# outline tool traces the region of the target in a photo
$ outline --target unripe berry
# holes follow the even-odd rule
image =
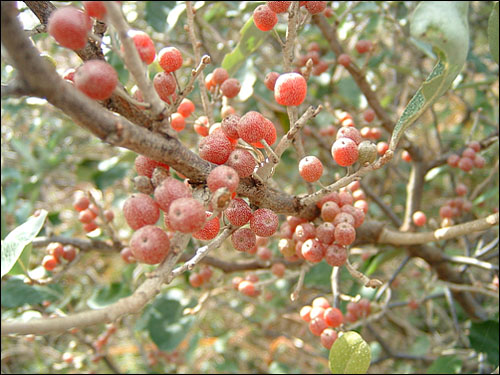
[[[125,202],[123,209],[124,216],[129,226],[135,230],[147,225],[153,225],[159,220],[160,213],[158,204],[149,196],[141,193],[137,193],[129,197]]]
[[[236,171],[232,168],[228,166],[224,165],[220,165],[212,170],[209,174],[207,178],[207,186],[211,192],[215,192],[217,189],[225,187],[231,192],[235,192],[239,184],[239,177]]]
[[[334,267],[334,266],[339,267],[345,264],[347,260],[347,251],[345,247],[344,246],[340,246],[336,244],[332,244],[326,248],[325,255],[324,257],[326,262],[331,266]]]
[[[256,27],[262,31],[268,31],[272,29],[276,24],[278,22],[278,18],[275,12],[274,12],[266,5],[260,5],[253,11],[253,19]]]
[[[144,32],[140,31],[134,31],[136,30],[130,32],[130,34],[137,50],[142,61],[148,65],[152,63],[156,57],[156,53],[155,48],[153,42],[149,36],[149,35]]]
[[[337,339],[338,337],[338,333],[334,330],[331,328],[327,328],[325,329],[324,329],[320,336],[320,340],[323,347],[329,350],[330,350],[334,343]]]
[[[193,233],[203,228],[206,218],[205,210],[202,203],[193,198],[179,198],[171,203],[168,213],[168,217],[170,225],[173,230],[177,230],[183,233]]]
[[[233,150],[233,146],[229,140],[224,134],[223,132],[216,132],[207,136],[200,141],[199,146],[199,156],[203,159],[219,165],[224,164],[228,160],[229,156]]]
[[[48,21],[47,30],[48,32],[61,46],[75,50],[81,49],[85,47],[87,43],[87,34],[91,31],[92,25],[91,19],[87,14],[76,8],[70,6],[56,9],[51,14]]]
[[[269,90],[274,91],[275,85],[277,80],[280,75],[278,72],[271,72],[266,75],[264,82],[265,85]]]
[[[74,83],[76,88],[92,99],[99,100],[104,100],[110,98],[118,82],[118,75],[112,66],[106,62],[101,60],[89,60],[77,69],[74,76]]]
[[[106,3],[103,1],[82,1],[83,5],[86,12],[90,17],[93,17],[98,19],[102,21],[105,19],[107,13],[107,9],[104,3]]]
[[[164,71],[168,73],[173,72],[177,70],[182,66],[183,60],[181,52],[177,48],[173,47],[166,47],[159,51],[158,55],[159,59],[159,64]]]
[[[178,114],[179,113],[185,118],[189,117],[194,111],[195,107],[194,103],[190,100],[186,98],[184,98],[179,105],[177,109]]]
[[[354,241],[356,237],[356,232],[353,226],[345,222],[343,222],[336,225],[335,232],[335,241],[340,245],[347,246],[354,242]]]
[[[297,73],[286,73],[279,76],[275,84],[274,94],[276,102],[281,105],[290,106],[297,106],[301,104],[304,100],[307,94],[307,84],[305,78],[301,75]]]
[[[234,232],[231,236],[231,241],[233,245],[236,250],[245,252],[250,250],[255,247],[256,243],[256,238],[255,234],[251,229],[247,228],[240,228]]]
[[[250,227],[255,234],[262,237],[268,237],[274,234],[278,227],[279,222],[278,217],[272,210],[265,208],[255,210],[250,220]]]
[[[361,54],[369,52],[373,49],[373,44],[371,41],[367,40],[360,40],[356,43],[355,47],[359,54],[360,53]]]
[[[306,156],[300,160],[299,165],[299,173],[304,180],[308,182],[314,182],[318,180],[322,176],[323,170],[323,166],[321,162],[317,157],[313,156]]]
[[[223,95],[226,97],[230,99],[236,97],[239,93],[241,88],[241,84],[240,83],[237,79],[233,78],[228,78],[221,84],[220,89]]]
[[[248,204],[243,200],[239,198],[234,198],[230,203],[226,210],[224,212],[225,216],[232,225],[236,226],[240,226],[244,225],[249,221],[252,216],[252,211]]]
[[[349,66],[351,62],[351,59],[349,55],[347,54],[341,54],[338,58],[337,60],[339,64],[345,67]]]
[[[252,174],[254,170],[256,165],[256,161],[250,152],[244,149],[237,148],[230,154],[226,164],[234,169],[237,173],[240,178],[248,177]]]
[[[169,239],[166,233],[161,229],[153,225],[148,225],[141,228],[135,232],[130,241],[130,247],[133,257],[139,262],[150,264],[157,264],[163,262],[169,251]]]
[[[344,167],[349,166],[353,164],[357,161],[358,157],[358,148],[356,144],[352,139],[348,138],[341,138],[336,140],[332,146],[331,151],[332,155],[334,159],[339,165]]]
[[[293,257],[296,253],[296,248],[295,250],[296,245],[295,241],[291,239],[285,238],[281,238],[278,243],[278,249],[282,255],[286,258]]]
[[[280,14],[278,13],[283,13],[287,11],[291,3],[291,1],[267,1],[266,3],[269,8],[270,9],[274,12]]]
[[[315,15],[313,14],[318,14],[324,11],[326,7],[326,1],[306,1],[306,2],[305,6],[309,13]]]
[[[171,96],[175,93],[176,87],[176,83],[175,79],[173,75],[167,72],[159,72],[154,76],[153,81],[153,85],[161,100],[166,101],[164,102],[171,103]]]
[[[368,141],[364,141],[358,144],[358,160],[361,165],[370,164],[374,162],[377,158],[377,147],[372,142]]]
[[[216,237],[220,229],[220,225],[219,218],[216,216],[210,220],[206,221],[203,227],[198,231],[193,233],[192,236],[197,239],[207,241],[211,240]],[[207,211],[206,216],[207,220],[213,213]]]

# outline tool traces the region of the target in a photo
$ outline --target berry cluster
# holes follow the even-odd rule
[[[63,262],[63,259],[69,263],[75,259],[76,255],[76,249],[74,246],[70,245],[63,246],[62,244],[54,242],[49,244],[46,249],[47,256],[46,254],[42,261],[42,266],[48,271],[53,271],[57,266]]]
[[[439,214],[442,220],[441,226],[445,227],[453,225],[453,219],[459,217],[465,213],[471,211],[473,205],[470,201],[464,198],[468,191],[467,186],[462,183],[456,184],[455,192],[457,195],[457,197],[448,200],[441,206],[439,210]]]
[[[342,312],[337,308],[331,307],[327,299],[323,297],[318,297],[313,300],[311,305],[303,306],[300,311],[300,318],[304,321],[309,323],[309,329],[312,334],[316,336],[320,336],[321,343],[325,348],[329,350],[339,335],[334,329],[342,325],[344,318]]]
[[[312,71],[312,75],[318,76],[327,71],[329,66],[328,62],[321,60],[321,50],[319,44],[315,42],[313,42],[308,45],[307,50],[307,54],[299,56],[296,65],[299,69],[296,73],[300,73],[300,68],[305,67],[310,58],[313,64]]]
[[[252,273],[247,275],[243,278],[239,276],[234,277],[232,280],[232,284],[233,288],[237,290],[241,293],[250,297],[256,297],[261,294],[261,290],[255,287],[255,283],[259,282],[259,277],[255,274]]]
[[[254,10],[253,19],[256,27],[263,31],[271,31],[278,22],[278,14],[287,12],[291,4],[291,1],[267,1],[265,5],[260,5]],[[300,7],[304,6],[310,14],[318,14],[325,11],[325,14],[331,17],[332,11],[330,10],[326,12],[327,1],[300,1]]]
[[[79,221],[83,224],[83,228],[87,233],[92,232],[98,228],[99,226],[97,219],[99,215],[100,208],[96,204],[91,204],[89,198],[82,193],[84,192],[79,192],[76,197],[73,203],[74,209],[79,212]],[[114,214],[113,211],[108,209],[103,211],[103,216],[107,223],[111,222],[114,218]]]
[[[479,142],[475,141],[472,141],[468,143],[466,148],[462,151],[461,155],[456,154],[452,154],[448,157],[447,162],[449,166],[453,167],[457,167],[465,172],[469,172],[474,168],[483,168],[485,165],[485,160],[479,153],[481,146]]]
[[[235,78],[229,78],[229,75],[225,68],[219,67],[205,77],[205,85],[208,90],[212,95],[217,96],[220,94],[230,99],[235,97],[239,94],[241,87],[240,82]]]
[[[208,282],[211,278],[213,273],[212,269],[208,266],[204,266],[199,272],[192,272],[189,277],[189,283],[194,287],[199,287]]]
[[[352,301],[347,304],[347,312],[345,316],[345,320],[352,323],[360,319],[366,318],[371,312],[371,308],[370,301],[366,299],[360,299],[357,303]]]

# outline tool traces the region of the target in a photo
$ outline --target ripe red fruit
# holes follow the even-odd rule
[[[161,184],[157,186],[154,192],[154,197],[160,208],[166,213],[168,213],[171,203],[177,199],[182,198],[187,198],[191,197],[191,193],[188,187],[182,182],[172,177],[167,177]]]
[[[286,266],[282,263],[274,263],[271,268],[271,272],[276,276],[280,278],[283,277],[286,270]]]
[[[168,216],[170,225],[173,230],[177,230],[183,233],[193,233],[203,228],[206,218],[205,210],[202,203],[193,198],[179,198],[172,202],[169,209]]]
[[[226,80],[229,78],[229,75],[226,69],[219,67],[214,70],[213,73],[212,79],[214,83],[220,85]]]
[[[467,157],[461,157],[459,161],[457,166],[461,169],[466,172],[468,172],[473,169],[474,165],[474,160]]]
[[[264,117],[263,132],[264,132],[263,139],[269,146],[273,145],[277,138],[276,128],[275,127],[272,121]],[[264,147],[260,140],[259,142],[252,142],[251,145],[258,148],[262,148]]]
[[[248,150],[238,148],[231,152],[226,164],[234,169],[237,173],[240,178],[244,178],[250,176],[253,172],[255,168],[256,164],[256,160]]]
[[[256,235],[251,229],[247,228],[240,228],[234,232],[231,236],[231,241],[233,246],[236,250],[245,252],[250,250],[255,247],[256,243]]]
[[[239,138],[238,129],[238,124],[240,120],[240,116],[239,116],[235,114],[231,114],[226,117],[224,117],[221,123],[221,128],[224,133],[227,137],[231,139],[236,140]]]
[[[238,291],[248,296],[250,296],[252,297],[257,295],[254,283],[250,281],[246,280],[244,280],[240,282],[238,286]]]
[[[90,201],[88,197],[84,196],[78,196],[73,203],[73,206],[76,211],[82,211],[88,208]]]
[[[45,255],[42,261],[42,266],[48,271],[52,271],[55,269],[58,264],[58,262],[57,258],[53,255]]]
[[[424,226],[426,223],[426,214],[421,211],[416,211],[412,216],[413,223],[417,226]]]
[[[51,14],[49,18],[47,28],[48,32],[61,46],[75,50],[81,49],[85,47],[87,43],[87,34],[91,31],[92,25],[90,17],[82,11],[74,7],[69,6],[56,9]]]
[[[341,207],[341,211],[350,215],[354,218],[354,222],[353,227],[357,228],[362,225],[363,221],[364,223],[365,214],[361,209],[357,208],[356,208],[350,204],[346,204]],[[335,225],[335,221],[334,219],[334,223]]]
[[[340,267],[346,263],[347,257],[347,251],[345,247],[344,246],[340,246],[336,244],[332,244],[326,248],[325,257],[324,255],[325,260],[330,266],[335,267]]]
[[[233,146],[229,140],[223,132],[218,131],[208,135],[200,141],[199,146],[199,156],[203,159],[219,165],[224,164],[228,160],[229,156],[233,150]]]
[[[160,213],[158,204],[148,195],[140,193],[136,193],[129,197],[125,202],[123,209],[124,216],[129,226],[135,230],[147,225],[153,225],[159,220]]]
[[[308,261],[312,263],[316,263],[320,262],[323,258],[325,253],[325,249],[322,243],[315,239],[307,239],[303,244],[301,248],[301,252],[304,258]]]
[[[486,163],[486,160],[481,155],[477,154],[476,154],[474,160],[474,165],[475,167],[480,169],[484,167]]]
[[[462,158],[463,157],[469,158],[473,160],[475,157],[476,153],[474,149],[469,147],[467,147],[467,148],[463,150],[462,154]]]
[[[104,20],[107,13],[107,9],[104,3],[104,1],[82,1],[83,5],[87,14],[91,17],[92,17],[96,18],[100,20]]]
[[[209,174],[207,178],[207,186],[211,192],[215,192],[217,189],[225,187],[231,192],[235,192],[238,187],[239,183],[239,177],[236,171],[232,168],[228,166],[224,165],[220,165],[212,170]]]
[[[190,100],[186,98],[184,98],[179,105],[177,109],[178,114],[179,113],[185,118],[189,117],[194,111],[195,107],[194,103]]]
[[[157,264],[163,262],[169,251],[169,239],[166,233],[161,229],[153,225],[148,225],[141,228],[135,232],[130,241],[130,247],[133,257],[139,262],[150,264]]]
[[[331,151],[332,155],[334,159],[339,165],[344,167],[349,166],[353,164],[357,161],[358,157],[358,149],[356,143],[352,139],[348,138],[341,138],[336,140],[332,146]]]
[[[84,224],[88,224],[89,223],[95,219],[97,215],[94,214],[91,210],[87,209],[82,211],[79,213],[79,221]]]
[[[335,328],[341,325],[343,321],[343,315],[341,311],[337,308],[332,307],[328,307],[325,311],[323,316],[328,326]]]
[[[334,201],[327,201],[322,205],[321,210],[321,217],[324,221],[329,222],[333,222],[336,216],[341,212],[340,208],[337,203],[333,202]]]
[[[165,72],[160,72],[155,75],[153,79],[153,83],[154,87],[160,98],[164,101],[168,103],[171,101],[170,97],[175,93],[176,87],[176,82],[174,77],[172,74]]]
[[[138,155],[134,162],[135,168],[139,176],[145,176],[152,179],[153,172],[156,167],[162,167],[169,171],[169,166],[166,164],[147,157],[143,155]]]
[[[302,320],[309,322],[311,321],[310,315],[311,309],[312,311],[312,306],[306,305],[307,306],[303,306],[300,311],[299,314]]]
[[[305,78],[301,75],[297,73],[286,73],[279,76],[275,84],[274,94],[276,102],[281,105],[288,106],[297,106],[301,104],[304,100],[307,94],[307,84]]]
[[[66,261],[71,262],[75,259],[76,255],[76,249],[74,246],[70,245],[66,245],[65,247],[64,245],[62,256]]]
[[[323,331],[327,328],[327,325],[323,317],[318,317],[310,321],[309,325],[309,329],[312,334],[316,336],[320,336]]]
[[[448,205],[444,205],[440,208],[439,213],[440,217],[444,219],[445,218],[450,218],[453,216],[453,212],[452,207],[451,207]]]
[[[207,241],[212,239],[216,237],[220,229],[220,225],[219,218],[216,216],[210,220],[206,221],[202,229],[192,234],[193,237],[197,239]],[[207,211],[206,216],[207,220],[213,213]]]
[[[326,309],[330,307],[330,304],[328,300],[324,297],[320,296],[321,297],[316,297],[312,302],[312,307],[321,307],[324,309]]]
[[[254,111],[248,111],[245,115],[241,117],[238,123],[237,128],[238,134],[245,142],[249,143],[256,142],[264,138],[265,132],[265,117],[258,112]]]
[[[373,49],[373,44],[371,41],[367,40],[360,40],[356,43],[355,47],[359,54],[367,53]]]
[[[278,18],[275,12],[274,12],[266,5],[260,5],[254,10],[253,17],[254,23],[259,30],[264,31],[268,31],[272,29],[276,24],[278,22]]]
[[[322,12],[325,10],[327,2],[325,1],[306,1],[305,7],[310,14],[317,14]]]
[[[190,274],[189,279],[189,283],[194,287],[200,287],[203,283],[203,279],[199,273],[196,273],[194,272]]]
[[[155,49],[154,44],[149,35],[144,32],[133,30],[130,34],[142,61],[149,65],[153,62],[156,56],[156,52]]]
[[[158,57],[159,59],[159,64],[164,71],[168,73],[173,72],[177,70],[182,66],[183,60],[181,52],[177,48],[173,47],[166,47],[159,51]]]
[[[364,111],[363,116],[364,120],[368,123],[370,123],[374,120],[376,115],[375,111],[371,108],[369,108]]]
[[[255,210],[250,220],[250,227],[253,232],[257,235],[263,237],[268,237],[274,234],[277,229],[279,224],[278,217],[272,210],[265,208]]]
[[[185,127],[186,124],[185,119],[180,113],[173,113],[171,117],[171,128],[178,132],[182,131]]]
[[[101,60],[89,60],[77,69],[74,76],[74,83],[76,88],[92,99],[99,100],[104,100],[110,98],[118,82],[118,75],[112,66],[106,62]]]
[[[278,13],[283,13],[287,11],[291,3],[291,1],[267,1],[266,3],[269,8],[270,9],[274,12],[280,14]]]
[[[377,147],[377,151],[379,155],[383,156],[389,148],[389,144],[385,142],[378,142],[376,146]]]
[[[60,259],[63,257],[64,251],[63,245],[59,243],[55,242],[51,243],[47,246],[47,253],[54,256],[58,262],[59,264]]]
[[[351,59],[349,55],[345,54],[340,54],[337,60],[339,64],[345,67],[349,66],[351,62]]]
[[[336,225],[335,232],[335,239],[336,243],[340,245],[347,246],[354,242],[354,241],[356,237],[356,232],[353,226],[345,222],[343,222]]]
[[[334,343],[338,337],[338,335],[336,331],[331,328],[327,328],[321,333],[320,338],[321,343],[326,349],[330,350]]]
[[[84,224],[83,227],[84,231],[88,233],[93,231],[97,229],[98,227],[97,223],[94,221],[92,221],[92,222]]]
[[[213,272],[211,268],[209,266],[205,266],[200,270],[199,274],[201,277],[204,283],[209,281],[212,276]]]
[[[223,95],[228,98],[233,98],[239,94],[241,88],[241,84],[240,83],[237,79],[233,78],[228,78],[221,84],[220,89]]]
[[[299,165],[299,173],[304,180],[308,182],[314,182],[320,179],[322,175],[323,171],[323,166],[321,162],[317,157],[313,156],[306,156],[300,160]]]
[[[472,141],[468,143],[467,146],[473,149],[476,153],[480,151],[481,149],[481,144],[477,141]]]
[[[464,196],[466,195],[468,190],[466,185],[462,183],[460,183],[456,185],[455,191],[458,196]]]
[[[248,204],[243,200],[239,198],[234,198],[230,203],[226,210],[224,212],[225,216],[232,225],[236,226],[240,226],[244,225],[249,221],[252,216],[252,211]]]
[[[316,236],[319,241],[324,245],[330,245],[334,240],[334,233],[335,227],[332,223],[328,222],[325,222],[321,224],[316,228]]]
[[[460,160],[460,156],[456,154],[451,154],[447,159],[447,164],[452,167],[457,167]]]
[[[412,160],[410,153],[406,150],[403,150],[402,154],[401,155],[402,160],[406,162],[411,162]]]
[[[264,83],[267,88],[272,91],[274,91],[276,81],[280,75],[278,72],[271,72],[267,74],[264,80]]]
[[[122,259],[125,263],[130,264],[136,262],[135,258],[133,256],[132,251],[130,247],[125,247],[120,251],[120,255]]]
[[[311,222],[308,222],[297,225],[294,232],[294,236],[297,240],[305,242],[307,239],[314,238],[315,236],[315,232],[316,230],[314,224],[310,223]]]
[[[108,209],[103,212],[103,214],[106,220],[106,222],[111,222],[114,218],[114,213],[113,211]]]
[[[312,308],[309,315],[310,315],[311,320],[313,320],[318,317],[321,318],[323,318],[325,307],[321,306],[312,306]]]
[[[338,131],[336,135],[336,139],[338,140],[342,138],[348,138],[354,141],[357,145],[361,143],[362,142],[362,138],[359,131],[354,127],[348,127],[342,126]]]

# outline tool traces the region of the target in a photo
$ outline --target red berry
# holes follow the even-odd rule
[[[238,129],[238,124],[240,120],[240,116],[239,116],[235,114],[230,114],[230,115],[226,117],[222,120],[221,125],[222,130],[227,137],[231,139],[236,140],[239,138]]]
[[[424,226],[426,223],[426,216],[424,212],[420,211],[417,211],[413,213],[412,217],[413,223],[417,226]]]
[[[209,174],[207,178],[207,186],[211,192],[215,192],[217,189],[225,187],[231,192],[235,192],[239,184],[239,177],[236,171],[232,168],[228,166],[224,165],[220,165],[212,170]]]
[[[313,156],[306,156],[300,160],[299,165],[299,173],[304,180],[308,182],[314,182],[318,180],[322,176],[323,170],[323,166],[321,162],[317,157]]]
[[[325,253],[325,249],[322,243],[315,239],[307,239],[303,244],[301,248],[301,252],[304,258],[308,261],[312,263],[316,263],[320,262],[323,258]]]
[[[59,264],[60,259],[63,257],[64,251],[63,245],[61,243],[53,242],[54,243],[50,243],[47,247],[47,253],[54,256],[56,259]]]
[[[345,247],[344,246],[340,246],[336,244],[332,244],[326,248],[325,257],[324,255],[325,260],[330,266],[335,267],[333,266],[340,267],[345,264],[348,256],[347,255],[347,251]]]
[[[247,228],[240,228],[233,233],[231,237],[231,241],[233,246],[236,250],[245,252],[250,250],[255,247],[256,243],[256,238],[255,234],[251,229]]]
[[[107,9],[104,3],[106,2],[102,1],[82,1],[83,5],[87,14],[91,17],[92,17],[96,18],[100,20],[104,20],[106,16],[107,12]]]
[[[280,14],[278,13],[283,13],[287,11],[291,3],[291,1],[267,1],[266,3],[269,8],[270,9],[274,12]]]
[[[468,143],[468,147],[472,148],[476,153],[480,151],[481,150],[481,146],[479,142],[477,141],[472,141]]]
[[[233,78],[228,78],[221,84],[220,89],[223,95],[228,98],[233,98],[239,94],[241,88],[241,84],[240,83],[237,79]]]
[[[264,135],[263,134],[263,139],[270,147],[276,141],[277,137],[276,129],[272,121],[264,117],[263,129]],[[256,142],[253,142],[250,144],[258,148],[262,148],[264,147],[260,141]]]
[[[187,198],[191,197],[191,193],[188,187],[182,182],[172,177],[167,177],[161,184],[157,186],[154,192],[154,197],[159,206],[164,212],[168,213],[171,203],[177,199],[182,198]]]
[[[52,271],[55,269],[58,264],[58,262],[57,258],[53,255],[45,255],[42,261],[42,266],[48,271]]]
[[[322,317],[317,317],[309,322],[309,329],[312,334],[316,336],[320,336],[323,331],[327,328],[327,325],[325,321]]]
[[[277,80],[280,75],[279,73],[275,72],[271,72],[266,75],[264,82],[265,85],[269,90],[274,91],[275,85]]]
[[[120,255],[122,259],[125,263],[130,264],[136,262],[136,261],[132,253],[132,251],[130,247],[125,247],[120,251]]]
[[[94,221],[92,221],[92,222],[84,224],[83,227],[84,231],[88,233],[93,231],[97,229],[98,227],[97,223]]]
[[[272,255],[272,254],[271,250],[268,247],[260,246],[257,249],[257,255],[260,259],[265,261],[271,259]]]
[[[203,279],[199,273],[196,273],[194,272],[190,274],[189,279],[189,283],[194,287],[200,287],[203,283]]]
[[[335,328],[341,325],[343,321],[343,314],[338,308],[330,307],[325,310],[324,315],[325,322],[326,322],[328,326]]]
[[[326,309],[330,307],[330,303],[329,302],[326,298],[321,296],[322,297],[316,297],[312,302],[312,307],[321,307],[324,309]]]
[[[158,204],[148,195],[140,193],[136,193],[127,199],[123,207],[123,214],[129,226],[135,230],[147,225],[153,225],[159,220],[160,213]]]
[[[332,155],[334,159],[339,165],[344,167],[349,166],[353,164],[357,161],[358,157],[358,149],[356,143],[352,139],[348,138],[341,138],[336,140],[332,146],[331,151]]]
[[[286,270],[286,266],[282,263],[274,263],[271,268],[271,272],[276,276],[280,278],[283,277]]]
[[[130,247],[133,257],[139,262],[150,264],[157,264],[162,262],[168,254],[170,245],[168,235],[161,229],[152,225],[148,225],[141,228],[135,232],[130,241]]]
[[[379,155],[383,156],[389,148],[389,144],[388,144],[385,142],[378,142],[376,146],[377,147],[377,151]]]
[[[212,276],[213,272],[211,268],[208,266],[204,266],[200,271],[199,273],[204,283],[209,281]]]
[[[227,73],[226,69],[219,67],[214,70],[213,73],[212,79],[214,83],[220,85],[226,80],[229,78],[228,71]]]
[[[191,233],[196,232],[203,228],[206,220],[206,214],[202,203],[193,198],[179,198],[171,203],[168,213],[168,217],[170,225],[173,230],[177,230],[183,233]]]
[[[265,119],[263,115],[258,112],[254,111],[250,111],[240,118],[237,127],[238,134],[245,142],[250,143],[258,141],[264,138],[265,132]]]
[[[452,207],[451,207],[448,205],[444,205],[440,208],[439,213],[440,217],[444,219],[445,218],[450,218],[453,216],[453,212]]]
[[[240,178],[249,177],[253,172],[257,163],[255,159],[250,152],[244,149],[238,148],[231,152],[226,164],[234,169],[237,173]]]
[[[376,115],[375,111],[371,108],[369,108],[364,111],[363,116],[364,120],[368,123],[370,123],[374,120]]]
[[[476,154],[474,160],[474,165],[475,167],[480,169],[484,167],[486,163],[485,159],[480,155],[478,154]]]
[[[297,73],[286,73],[279,76],[275,84],[274,94],[276,102],[281,105],[288,106],[297,106],[301,104],[304,100],[307,94],[307,84],[305,78],[301,75]]]
[[[335,238],[336,242],[340,245],[347,246],[353,243],[356,237],[356,232],[353,226],[345,222],[343,222],[336,225],[335,232]]]
[[[79,213],[79,221],[84,224],[87,224],[93,221],[96,217],[95,213],[88,209],[84,210]]]
[[[326,328],[321,334],[320,338],[321,342],[321,343],[326,349],[330,350],[334,343],[338,337],[338,335],[336,331],[331,328]]]
[[[186,124],[184,116],[183,116],[179,113],[173,113],[171,117],[171,128],[178,132],[182,131],[185,127]]]
[[[406,150],[403,150],[402,154],[401,155],[402,160],[406,162],[411,162],[412,160],[410,153]]]
[[[324,245],[330,245],[334,240],[334,233],[335,227],[332,223],[328,222],[325,222],[321,224],[316,228],[316,236],[319,241]]]
[[[76,249],[74,246],[70,245],[66,245],[63,249],[63,252],[62,256],[66,261],[71,262],[75,259],[76,255]]]
[[[166,47],[159,51],[158,57],[159,59],[159,64],[164,71],[168,73],[173,72],[177,70],[182,66],[183,60],[181,52],[177,48],[173,47]]]
[[[360,53],[361,54],[369,52],[373,49],[373,44],[371,41],[367,40],[360,40],[356,43],[355,47],[359,54]]]
[[[255,210],[250,220],[250,227],[255,234],[262,237],[268,237],[274,234],[278,227],[279,222],[278,217],[272,210],[265,208]]]
[[[327,2],[325,1],[306,1],[306,2],[305,6],[309,13],[315,15],[313,14],[318,14],[324,11],[326,7]]]
[[[272,29],[276,24],[278,22],[278,18],[275,12],[274,12],[266,5],[260,5],[253,11],[253,19],[256,27],[262,31],[268,31]]]
[[[465,158],[469,158],[473,160],[474,160],[476,154],[475,150],[469,147],[467,147],[462,153],[462,157]]]
[[[256,291],[255,286],[253,282],[246,280],[244,280],[240,282],[238,286],[238,291],[245,295],[250,296],[252,297],[256,295]]]
[[[302,307],[299,313],[302,320],[309,322],[311,321],[310,315],[311,309],[312,311],[312,306],[307,305]]]
[[[142,61],[149,65],[155,60],[156,54],[155,48],[153,42],[149,36],[145,32],[133,30],[130,34]]]
[[[307,222],[297,225],[294,232],[294,236],[297,240],[305,242],[307,239],[314,238],[316,230],[315,225],[309,222]]]
[[[193,233],[192,236],[197,239],[206,241],[211,240],[216,237],[220,229],[220,224],[219,219],[217,216],[210,220],[205,222],[203,228],[198,231]],[[207,220],[213,213],[207,211],[206,216]]]
[[[190,100],[186,98],[184,98],[179,105],[177,109],[178,114],[179,113],[185,118],[189,117],[194,111],[195,107],[194,103]]]
[[[462,169],[463,171],[468,172],[474,167],[474,160],[471,159],[467,157],[461,157],[458,163],[458,168]]]
[[[323,319],[324,312],[326,308],[322,306],[312,306],[312,308],[309,315],[310,315],[311,320],[313,320],[319,317]]]
[[[234,198],[230,203],[226,210],[224,212],[225,216],[232,225],[236,226],[240,226],[244,225],[249,221],[252,216],[252,211],[248,204],[243,200],[239,198]]]
[[[87,43],[87,34],[91,31],[92,25],[90,17],[82,11],[74,7],[69,6],[56,9],[51,14],[49,18],[47,28],[48,32],[61,46],[75,50],[81,49],[85,47]]]
[[[167,72],[159,72],[154,76],[153,81],[153,85],[161,100],[166,101],[164,102],[171,103],[171,96],[175,93],[176,87],[176,83],[175,79],[173,75]]]
[[[357,208],[353,206],[350,204],[346,204],[341,207],[341,211],[350,215],[354,218],[354,225],[353,223],[354,228],[357,228],[362,225],[363,221],[364,223],[365,214],[362,209]],[[335,225],[335,221],[334,219],[334,223]]]
[[[337,60],[339,64],[345,67],[347,67],[350,65],[351,61],[351,59],[349,55],[345,54],[340,54]]]
[[[90,203],[90,201],[88,197],[84,196],[80,196],[73,202],[73,206],[76,211],[82,211],[88,208]]]
[[[223,132],[216,132],[207,136],[200,141],[199,146],[199,156],[203,159],[219,165],[224,164],[228,160],[229,156],[233,150],[232,144]]]
[[[361,143],[362,139],[362,138],[359,131],[354,127],[348,127],[342,126],[338,131],[336,135],[336,139],[338,140],[342,138],[348,138],[354,141],[357,145]]]
[[[147,157],[143,155],[138,155],[135,160],[134,164],[137,172],[139,176],[145,176],[152,179],[153,172],[156,167],[162,167],[169,171],[169,166],[166,164]]]
[[[92,99],[99,100],[104,100],[110,98],[118,82],[118,75],[112,66],[106,62],[101,60],[89,60],[77,69],[74,76],[74,83],[76,88]]]
[[[457,167],[460,160],[460,156],[456,154],[451,154],[447,159],[447,164],[452,167]]]
[[[365,201],[367,200],[357,200],[359,201],[354,202],[354,207],[357,208],[361,209],[365,214],[368,212],[369,207],[367,202]]]
[[[467,194],[468,190],[466,185],[462,183],[458,183],[455,189],[456,194],[459,196],[465,196]]]

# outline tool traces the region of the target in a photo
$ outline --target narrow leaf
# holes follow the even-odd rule
[[[494,3],[494,6],[489,18],[488,27],[488,36],[490,52],[494,60],[499,64],[499,3],[498,1]]]
[[[357,332],[353,331],[346,332],[335,341],[330,350],[329,359],[329,367],[332,374],[365,374],[369,367],[371,359],[371,352],[369,346]]]
[[[11,270],[23,251],[26,245],[30,244],[40,231],[44,223],[47,216],[47,211],[41,210],[39,215],[37,217],[31,216],[27,221],[16,228],[8,234],[1,244],[1,277],[2,277]]]

